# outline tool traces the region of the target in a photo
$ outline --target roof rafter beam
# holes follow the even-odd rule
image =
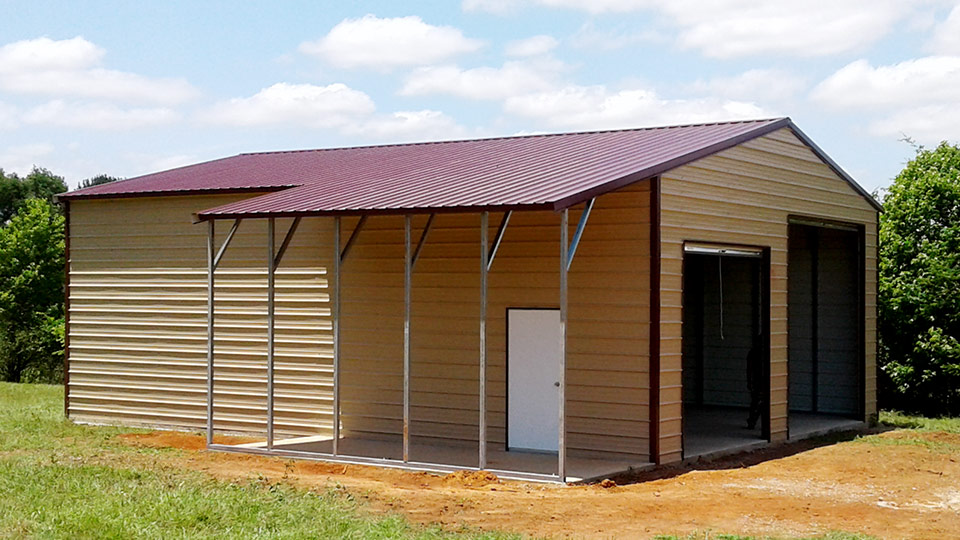
[[[431,229],[435,217],[435,213],[430,213],[415,249],[412,255],[410,263],[412,268],[416,265],[426,240],[428,234]]]
[[[504,235],[506,229],[513,212],[512,210],[508,210],[504,214],[502,218],[488,255],[486,263],[486,270],[490,271],[494,260]]]
[[[274,267],[278,267],[300,223],[301,217],[295,218],[287,232],[275,257],[274,262]]]
[[[363,228],[367,220],[367,215],[362,215],[353,230],[343,249],[340,254],[340,262],[342,265],[354,244],[360,232]]]
[[[584,230],[595,202],[595,198],[591,198],[586,203],[585,207],[580,216],[577,228],[572,239],[567,253],[566,268],[569,271],[572,262],[580,242],[583,231]]]
[[[218,251],[213,261],[212,265],[214,270],[217,268],[227,248],[234,236],[239,226],[242,219],[236,219],[222,245]]]

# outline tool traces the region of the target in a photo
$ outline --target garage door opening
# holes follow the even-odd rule
[[[789,428],[791,438],[804,437],[842,427],[863,419],[862,356],[863,288],[861,282],[861,236],[857,227],[825,224],[818,226],[795,223],[789,229],[788,277],[789,327]]]
[[[729,248],[687,245],[684,253],[683,310],[683,431],[684,457],[703,456],[727,452],[763,443],[768,436],[769,355],[767,293],[765,283],[768,279],[766,258],[763,250],[750,248]]]

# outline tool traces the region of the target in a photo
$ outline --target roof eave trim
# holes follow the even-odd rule
[[[415,214],[454,214],[473,213],[487,211],[493,212],[520,211],[553,210],[553,203],[543,203],[468,206],[424,207],[400,208],[370,209],[317,210],[268,212],[243,212],[209,213],[209,209],[194,213],[193,218],[194,223],[213,220],[275,218],[317,217],[380,216]]]
[[[655,177],[669,170],[682,166],[772,132],[793,125],[791,120],[785,117],[730,138],[667,161],[627,175],[587,190],[563,198],[553,203],[553,209],[557,211],[574,206],[595,197],[611,192],[639,181]]]
[[[216,195],[222,194],[265,193],[271,193],[299,187],[298,183],[289,185],[229,188],[210,188],[179,190],[164,190],[133,192],[82,194],[71,195],[70,192],[59,194],[54,197],[58,201],[137,198],[171,196]]]

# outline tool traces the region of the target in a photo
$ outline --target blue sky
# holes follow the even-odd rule
[[[788,115],[868,190],[886,186],[915,151],[903,136],[927,146],[960,141],[960,4],[955,0],[770,0],[759,2],[740,0],[483,0],[403,2],[90,2],[0,1],[0,168],[24,174],[37,164],[65,176],[70,184],[100,173],[127,177],[242,152],[633,127]]]

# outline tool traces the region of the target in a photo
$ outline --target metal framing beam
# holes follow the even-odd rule
[[[404,233],[405,256],[404,261],[404,347],[403,370],[403,415],[402,438],[402,454],[404,463],[409,461],[410,398],[411,336],[410,336],[411,314],[412,257],[411,248],[411,222],[412,218],[410,214],[405,214],[404,219],[405,226]]]
[[[494,239],[493,244],[489,251],[485,268],[488,272],[492,266],[492,265],[502,240],[509,221],[512,216],[513,211],[509,210],[504,213]],[[488,215],[488,211],[482,214]]]
[[[300,223],[301,219],[300,217],[296,217],[288,230],[274,259],[274,267],[278,267],[294,235]]]
[[[217,253],[213,261],[213,267],[215,270],[218,266],[226,250],[233,238],[242,220],[240,219],[236,219],[227,236],[223,244]]]
[[[487,465],[486,446],[487,446],[486,403],[487,355],[486,336],[487,298],[487,274],[490,262],[488,248],[489,213],[485,211],[481,213],[480,238],[480,253],[481,257],[480,272],[479,359],[479,427],[478,441],[479,455],[479,469],[486,469]],[[502,230],[508,217],[501,225],[501,231],[498,231],[498,236],[502,236]]]
[[[580,216],[577,228],[575,232],[568,250],[566,264],[566,269],[569,270],[580,242],[581,237],[595,202],[595,198],[591,198],[586,203],[585,207]]]
[[[431,213],[428,218],[412,256],[411,267],[415,267],[425,243],[427,236],[431,229],[436,214]]]
[[[568,236],[569,213],[568,209],[563,209],[561,215],[560,248],[560,277],[559,298],[561,335],[560,348],[559,401],[558,459],[558,475],[562,482],[566,482],[566,443],[565,414],[566,402],[565,398],[566,382],[566,346],[567,306],[568,302],[567,293],[567,274],[569,265]]]
[[[275,276],[276,262],[274,246],[275,224],[275,218],[271,217],[268,221],[267,246],[267,351],[267,450],[273,450],[274,428],[274,342],[275,310]]]
[[[332,451],[333,455],[337,456],[339,452],[340,426],[340,315],[341,281],[340,277],[341,261],[340,243],[341,227],[341,218],[335,216],[333,230],[333,270],[328,279],[328,287],[332,280],[332,303],[331,307],[333,350],[333,428]]]
[[[214,393],[213,395],[214,379],[214,277],[216,264],[214,254],[215,232],[215,223],[212,219],[208,224],[207,245],[208,272],[207,317],[207,407],[206,430],[206,443],[208,448],[213,442]],[[235,224],[233,230],[237,229]]]
[[[360,232],[363,228],[367,220],[367,215],[362,215],[354,228],[339,256],[341,265],[343,263],[356,240]]]

